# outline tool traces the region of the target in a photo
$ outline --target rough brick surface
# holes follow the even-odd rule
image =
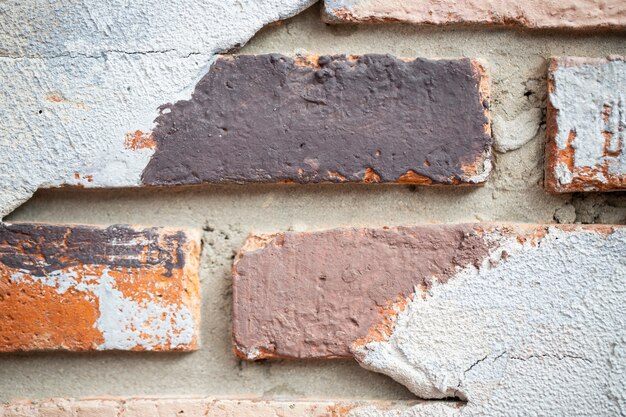
[[[554,28],[587,29],[595,28],[626,29],[626,9],[621,0],[568,0],[558,1],[530,0],[522,3],[510,0],[495,1],[483,0],[426,0],[414,1],[392,0],[325,0],[323,17],[325,21],[332,23],[343,23],[364,22],[369,23],[392,22],[404,22],[418,24],[448,25],[452,24],[473,25],[513,25],[531,28]]]
[[[390,330],[390,318],[403,309],[414,293],[425,294],[434,282],[446,282],[461,269],[480,266],[499,245],[499,241],[516,235],[522,241],[546,233],[548,229],[542,226],[523,228],[463,224],[459,225],[435,225],[379,229],[339,229],[317,232],[289,232],[273,235],[251,236],[237,258],[233,269],[234,323],[233,334],[236,352],[241,356],[250,359],[278,357],[302,358],[351,356],[350,348],[369,340],[386,337]],[[606,231],[606,227],[598,226],[589,230]]]
[[[236,351],[240,356],[250,359],[273,357],[308,358],[315,357],[351,357],[350,347],[355,341],[365,337],[373,337],[386,331],[384,317],[403,305],[414,292],[416,287],[426,287],[434,279],[445,280],[454,273],[456,267],[480,263],[489,251],[478,230],[470,225],[447,226],[424,226],[375,230],[363,229],[332,230],[323,232],[301,233],[288,232],[275,235],[250,237],[235,263],[233,274],[234,316],[234,338]]]
[[[453,415],[618,415],[625,409],[626,317],[624,313],[626,277],[626,227],[620,226],[443,225],[381,230],[361,229],[306,233],[290,233],[251,238],[234,268],[235,338],[239,353],[251,358],[286,355],[302,357],[317,356],[352,338],[350,350],[365,368],[390,375],[421,398],[457,397],[468,402]],[[379,314],[364,337],[363,320],[369,320],[372,310]],[[412,292],[396,287],[403,281],[405,288],[416,287]]]
[[[156,150],[143,174],[144,184],[163,185],[226,182],[388,182],[430,184],[474,184],[484,182],[490,170],[490,125],[488,115],[488,83],[484,69],[479,63],[468,59],[452,60],[403,60],[384,55],[301,57],[294,59],[279,55],[221,57],[214,63],[208,73],[197,85],[191,99],[163,107],[153,134]]]
[[[623,58],[600,59],[596,58],[574,58],[564,57],[552,59],[549,71],[549,95],[547,124],[546,169],[546,188],[554,192],[599,191],[626,190],[626,63]]]
[[[197,330],[199,322],[199,285],[198,281],[199,243],[194,235],[178,230],[116,226],[105,228],[70,225],[18,224],[0,224],[0,351],[54,350],[59,349],[76,351],[95,350],[194,350],[197,346]]]
[[[403,402],[369,401],[292,401],[238,400],[203,398],[144,399],[127,398],[129,399],[55,399],[35,402],[29,401],[18,401],[4,406],[0,405],[0,416],[9,417],[140,417],[154,416],[171,417],[177,416],[194,417],[374,417],[395,417],[415,415],[426,416],[452,416],[458,406],[452,402],[427,402],[407,401]]]

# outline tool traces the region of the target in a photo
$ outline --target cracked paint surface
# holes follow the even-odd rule
[[[626,189],[626,91],[626,63],[622,57],[612,57],[607,59],[573,58],[553,58],[550,66],[549,81],[549,95],[546,156],[546,186],[548,190],[555,192],[598,191],[614,191]]]
[[[76,0],[61,3],[54,1],[11,1],[0,3],[0,71],[3,81],[3,93],[0,97],[0,112],[3,116],[0,135],[0,219],[28,199],[37,189],[67,185],[90,187],[127,187],[140,185],[141,174],[154,151],[148,146],[127,146],[127,137],[137,132],[151,132],[160,105],[189,97],[197,81],[205,74],[216,54],[244,43],[266,24],[294,15],[312,4],[313,0],[227,1],[174,0],[165,4],[152,0],[143,2]]]
[[[83,226],[63,226],[28,224],[0,225],[0,324],[0,351],[55,350],[194,350],[197,346],[197,330],[199,323],[199,287],[198,278],[199,246],[197,238],[185,232],[154,228],[133,228],[125,226],[112,226],[105,229]]]
[[[517,236],[501,235],[497,229],[492,236],[498,243],[478,268],[471,266],[460,270],[445,283],[434,282],[423,297],[418,293],[396,318],[394,329],[388,339],[352,347],[356,358],[365,368],[389,375],[421,398],[443,398],[453,396],[468,402],[453,415],[570,415],[620,415],[626,412],[625,384],[622,364],[626,347],[626,318],[624,288],[626,284],[626,229],[622,227],[598,226],[572,226],[526,227],[516,226]],[[419,410],[404,412],[403,416],[420,416]]]
[[[482,0],[466,0],[461,2],[454,0],[428,0],[418,1],[386,0],[325,0],[323,18],[330,23],[352,23],[357,22],[368,23],[403,22],[419,24],[447,25],[451,24],[500,25],[520,26],[530,28],[558,28],[581,29],[599,28],[622,29],[626,28],[626,10],[620,0],[563,0],[559,1],[549,0],[527,0],[522,6],[517,0],[502,0],[498,1]]]

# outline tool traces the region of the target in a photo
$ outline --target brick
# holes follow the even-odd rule
[[[549,232],[571,234],[595,232],[602,234],[614,230],[606,226],[581,227],[565,226],[507,226],[461,224],[457,225],[432,225],[378,229],[339,229],[316,232],[288,232],[271,235],[251,236],[238,256],[233,267],[233,286],[234,308],[233,339],[236,355],[251,360],[269,358],[327,358],[352,356],[355,350],[371,341],[384,340],[393,332],[395,319],[415,297],[423,297],[435,283],[446,283],[464,269],[476,270],[491,262],[500,247],[514,243],[532,249]],[[499,262],[506,262],[506,253],[501,251]]]
[[[204,399],[182,398],[156,399],[131,399],[125,400],[122,409],[121,415],[125,417],[137,417],[152,416],[167,417],[171,416],[200,417],[206,416],[208,407],[210,401]]]
[[[95,399],[91,400],[87,399],[86,400],[82,400],[76,403],[75,407],[76,413],[76,417],[118,417],[118,403],[114,400],[101,400]]]
[[[402,308],[407,298],[413,294],[416,287],[426,287],[433,278],[443,280],[455,272],[456,267],[479,263],[488,254],[488,247],[482,238],[482,233],[471,225],[454,225],[450,226],[425,226],[384,229],[351,229],[301,233],[289,232],[266,236],[251,236],[235,262],[233,273],[234,318],[233,337],[237,355],[249,359],[275,358],[350,357],[350,346],[357,340],[387,331],[384,316]]]
[[[322,400],[280,401],[245,399],[181,398],[159,399],[124,398],[120,399],[54,399],[41,402],[22,401],[0,406],[0,416],[4,412],[4,417],[42,417],[42,409],[59,409],[58,417],[82,417],[81,410],[89,409],[92,417],[107,417],[114,414],[120,417],[150,416],[167,417],[183,416],[188,417],[345,417],[370,417],[374,415],[381,417],[400,416],[404,411],[413,412],[436,413],[443,416],[450,415],[457,409],[456,404],[452,402],[382,401],[328,401]]]
[[[621,0],[565,0],[558,2],[547,2],[543,0],[532,0],[524,2],[523,6],[517,2],[505,1],[473,0],[459,2],[454,0],[424,0],[408,2],[400,0],[324,0],[323,20],[329,23],[368,23],[401,22],[416,24],[443,25],[511,25],[529,28],[608,29],[626,29],[626,11]]]
[[[144,185],[159,185],[234,182],[303,183],[338,182],[373,182],[431,184],[482,184],[491,170],[488,78],[480,63],[468,59],[450,60],[404,60],[385,55],[298,57],[294,59],[280,55],[224,56],[216,60],[205,77],[198,83],[191,99],[162,107],[150,140],[156,143],[156,150],[142,175]]]
[[[105,228],[73,225],[19,224],[0,224],[0,340],[0,351],[62,350],[79,351],[102,350],[194,350],[197,346],[197,331],[199,323],[199,238],[190,232],[158,228],[146,228],[118,225]]]
[[[626,190],[626,151],[624,147],[626,143],[626,63],[622,57],[613,57],[608,59],[560,57],[552,59],[549,68],[549,99],[548,103],[545,187],[552,192],[613,191]]]

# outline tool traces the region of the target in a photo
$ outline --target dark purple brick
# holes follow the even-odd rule
[[[208,74],[198,83],[191,99],[163,106],[154,133],[157,149],[143,174],[143,183],[153,185],[165,185],[232,182],[285,182],[308,183],[331,182],[378,182],[432,184],[479,184],[485,181],[490,169],[490,128],[488,112],[488,82],[484,69],[478,62],[467,59],[451,60],[403,60],[385,55],[299,57],[294,59],[279,55],[221,57],[212,66]]]

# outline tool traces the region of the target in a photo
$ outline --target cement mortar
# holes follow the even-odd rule
[[[102,353],[96,354],[69,354],[47,353],[0,355],[0,402],[19,398],[76,397],[100,395],[124,395],[263,396],[267,398],[328,398],[409,399],[413,394],[387,377],[366,371],[350,360],[290,362],[282,361],[247,363],[234,358],[230,339],[231,309],[230,268],[234,255],[251,231],[262,233],[289,230],[311,230],[342,226],[375,226],[429,223],[491,221],[546,223],[592,222],[626,224],[626,193],[551,196],[542,187],[547,58],[556,55],[590,56],[626,55],[626,34],[596,34],[480,28],[424,28],[400,25],[362,26],[329,26],[320,22],[318,6],[282,24],[264,29],[239,52],[243,53],[324,54],[347,53],[387,53],[404,57],[446,58],[479,57],[488,63],[492,80],[494,122],[505,121],[506,129],[495,130],[500,149],[518,149],[494,155],[494,172],[485,187],[474,189],[451,189],[388,185],[289,185],[207,186],[178,189],[156,189],[92,191],[65,189],[42,191],[4,220],[103,224],[122,223],[203,228],[201,350],[191,354]],[[538,131],[531,139],[517,137],[522,125]]]

